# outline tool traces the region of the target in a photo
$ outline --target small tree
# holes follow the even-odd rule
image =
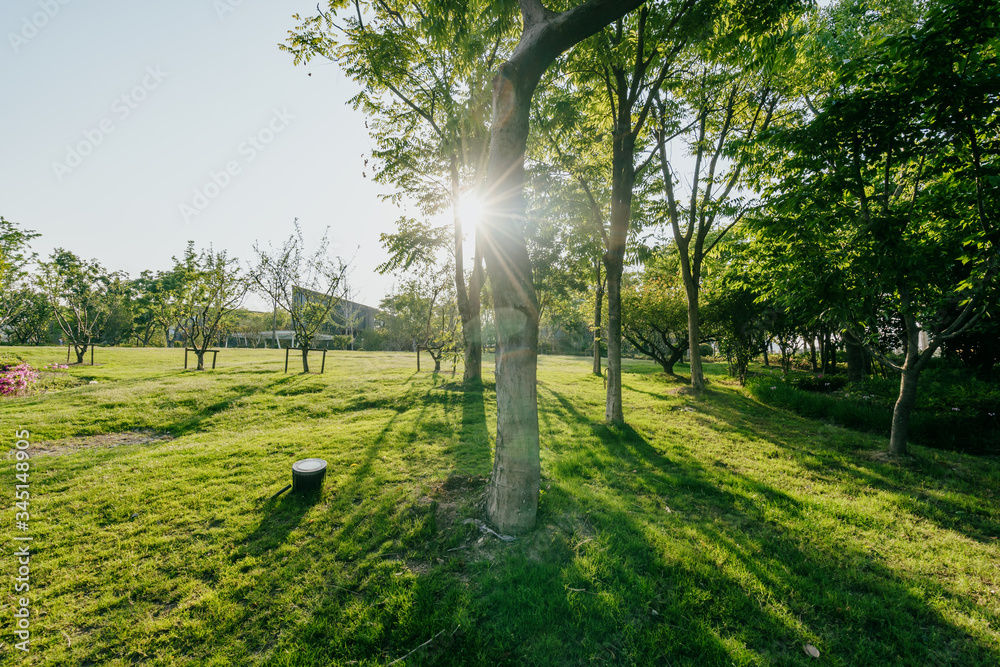
[[[68,343],[74,346],[78,363],[83,363],[85,353],[101,333],[109,319],[120,307],[121,294],[119,277],[107,273],[96,260],[86,261],[66,250],[59,248],[54,251],[49,262],[43,262],[38,280],[40,288],[46,295],[52,307],[54,316]]]
[[[419,352],[420,348],[427,350],[435,363],[435,371],[440,371],[441,360],[447,352],[455,349],[459,320],[453,285],[450,279],[450,266],[436,272],[431,265],[418,276],[408,279],[383,301],[381,306],[387,317],[389,330],[400,347],[409,346]]]
[[[175,259],[174,275],[178,277],[177,284],[165,301],[162,313],[173,321],[184,336],[187,346],[194,350],[197,358],[197,370],[204,370],[204,354],[216,339],[225,322],[241,305],[248,289],[248,284],[240,270],[237,260],[229,258],[225,251],[215,253],[211,248],[197,254],[192,240],[188,245],[182,260]]]
[[[24,300],[22,291],[27,274],[24,267],[34,259],[34,254],[27,252],[29,242],[40,235],[31,231],[17,229],[15,224],[0,217],[0,329],[5,326],[18,316],[29,303]]]
[[[14,299],[20,304],[20,309],[17,315],[10,319],[6,327],[8,338],[11,342],[26,345],[41,345],[49,340],[49,329],[53,322],[53,313],[51,304],[45,294],[30,287],[24,287],[14,295]]]
[[[309,373],[308,354],[314,338],[324,324],[328,323],[334,309],[343,297],[347,265],[339,258],[329,258],[329,243],[326,231],[314,253],[308,255],[301,229],[296,219],[294,225],[295,231],[280,248],[269,247],[265,250],[255,244],[256,264],[249,269],[250,282],[255,291],[289,313],[297,345],[301,349],[303,373]]]
[[[682,359],[687,343],[687,304],[684,289],[680,282],[676,266],[660,266],[661,262],[651,260],[647,264],[646,270],[640,280],[626,286],[622,293],[623,335],[635,348],[660,364],[666,374],[674,375],[674,365]]]

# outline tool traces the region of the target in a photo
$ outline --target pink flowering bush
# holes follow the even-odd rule
[[[26,363],[21,363],[0,365],[0,396],[19,396],[28,394],[38,379],[38,372]]]

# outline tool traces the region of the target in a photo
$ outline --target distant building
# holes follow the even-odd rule
[[[374,329],[380,312],[375,308],[344,299],[340,299],[334,307],[330,320],[320,328],[320,333],[328,335],[356,335],[360,330]],[[297,306],[310,301],[322,303],[327,301],[327,295],[300,287],[293,287],[293,304]]]

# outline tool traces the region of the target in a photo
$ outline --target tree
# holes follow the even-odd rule
[[[746,265],[745,243],[731,238],[717,246],[711,258],[715,267],[705,287],[707,304],[703,311],[714,339],[718,342],[720,350],[727,358],[729,375],[737,379],[741,385],[745,384],[749,362],[763,350],[768,338],[768,317],[769,305],[740,279]]]
[[[997,193],[993,184],[998,175],[1000,82],[995,26],[1000,19],[1000,7],[963,0],[947,0],[931,6],[921,21],[873,45],[839,70],[836,90],[815,107],[815,114],[806,124],[776,137],[784,158],[769,195],[769,218],[760,225],[772,236],[785,240],[808,228],[815,237],[825,238],[826,261],[851,278],[852,298],[824,303],[856,340],[867,342],[869,350],[900,375],[900,393],[894,409],[889,454],[905,454],[909,420],[915,403],[918,377],[938,347],[970,328],[981,315],[998,271]],[[903,324],[903,359],[898,363],[873,345],[878,329],[870,304],[889,305]],[[796,266],[788,265],[785,274],[796,280],[802,276]],[[919,343],[922,330],[929,338],[926,348]]]
[[[604,247],[603,261],[606,277],[608,305],[608,369],[605,419],[611,423],[624,423],[621,378],[622,317],[621,294],[627,239],[634,223],[633,208],[634,190],[653,154],[637,165],[636,160],[642,137],[661,86],[672,70],[675,58],[688,38],[684,30],[686,21],[699,4],[693,0],[658,5],[654,11],[646,4],[634,16],[618,18],[613,26],[603,29],[587,41],[595,49],[589,64],[585,61],[575,66],[592,76],[579,78],[607,95],[602,105],[611,145],[611,158],[609,166],[610,212],[607,228],[602,225],[599,230]],[[574,55],[586,57],[578,50]]]
[[[687,335],[686,298],[676,270],[676,261],[672,262],[660,254],[647,260],[645,271],[622,291],[622,303],[623,337],[638,350],[660,364],[666,374],[674,376],[674,365],[682,359]]]
[[[404,196],[415,201],[425,217],[451,208],[454,280],[465,348],[465,380],[481,380],[481,293],[484,279],[481,249],[476,245],[470,275],[465,272],[463,201],[474,194],[483,178],[487,144],[486,116],[489,76],[500,55],[508,50],[513,24],[511,12],[484,11],[481,7],[410,3],[396,0],[352,3],[330,0],[327,11],[303,21],[283,48],[293,54],[297,64],[318,56],[338,62],[349,76],[361,84],[363,89],[351,102],[366,113],[369,130],[377,145],[372,166],[375,180],[398,188],[389,198],[398,203]],[[385,235],[383,242],[392,254],[382,271],[408,268],[420,247],[411,244],[432,241],[435,245],[422,250],[433,252],[443,240],[440,234],[414,236],[408,233],[413,219],[402,216],[399,235]],[[348,9],[344,17],[338,17],[337,10]]]
[[[29,345],[40,345],[48,343],[50,330],[53,323],[53,313],[51,304],[45,294],[29,286],[21,288],[11,299],[19,303],[19,311],[8,323],[6,327],[9,340],[18,344]]]
[[[279,249],[270,247],[266,250],[255,244],[256,262],[249,270],[248,277],[255,291],[289,313],[296,342],[301,350],[303,373],[309,373],[308,352],[319,329],[329,321],[334,310],[343,297],[347,265],[340,259],[332,259],[329,255],[328,231],[324,233],[315,251],[308,255],[301,228],[296,219],[294,232]]]
[[[508,60],[501,65],[493,81],[493,108],[485,191],[490,202],[482,227],[486,264],[492,289],[497,336],[496,367],[498,417],[494,467],[487,495],[487,515],[504,532],[523,532],[533,528],[538,504],[540,472],[536,381],[539,309],[532,279],[532,268],[523,232],[525,214],[524,191],[524,166],[531,98],[544,72],[561,53],[641,4],[640,0],[590,0],[559,13],[546,9],[539,0],[521,0],[522,30],[517,45]]]
[[[215,252],[210,248],[199,254],[195,251],[194,242],[190,240],[182,259],[174,258],[175,265],[173,271],[177,279],[175,288],[165,295],[163,317],[174,324],[183,334],[186,346],[194,350],[197,360],[196,371],[204,370],[204,354],[215,341],[225,322],[240,306],[250,285],[241,273],[237,260],[228,257],[226,251]]]
[[[699,291],[705,258],[743,216],[739,200],[729,201],[753,156],[756,137],[770,125],[780,98],[766,67],[761,73],[761,63],[717,56],[703,47],[689,50],[685,75],[658,100],[656,138],[663,195],[663,216],[670,228],[677,251],[688,304],[688,338],[692,387],[697,390],[705,388],[700,349]],[[668,144],[675,140],[682,142],[686,149],[674,152],[694,159],[687,180],[679,177],[687,166],[672,159]],[[690,183],[686,193],[680,190],[683,182]],[[723,41],[729,37],[720,36],[715,41]]]
[[[49,261],[40,264],[41,272],[38,278],[39,287],[47,296],[54,316],[68,343],[74,346],[78,365],[83,363],[85,353],[100,335],[109,319],[121,306],[121,291],[114,286],[120,284],[120,277],[107,273],[96,260],[87,261],[64,249],[58,248],[52,254]]]
[[[34,253],[28,253],[29,241],[41,235],[29,230],[21,230],[13,223],[0,216],[0,330],[18,316],[21,311],[30,304],[22,298],[27,275],[25,268],[35,257]]]
[[[406,280],[382,301],[381,308],[385,313],[388,321],[387,325],[397,345],[402,348],[415,349],[419,355],[420,348],[426,350],[434,361],[436,371],[440,371],[441,361],[445,354],[455,349],[458,323],[458,315],[450,266],[446,265],[441,269],[435,270],[433,266],[427,266],[417,275]]]

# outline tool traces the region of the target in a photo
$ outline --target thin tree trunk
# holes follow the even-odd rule
[[[595,264],[596,274],[596,294],[594,324],[594,342],[593,365],[593,373],[598,376],[602,376],[601,359],[601,347],[603,323],[602,322],[602,317],[605,283],[602,277],[601,262],[599,259]]]
[[[848,382],[861,382],[864,378],[864,349],[860,341],[849,332],[844,332],[844,338],[847,361]]]
[[[621,315],[621,279],[623,267],[616,257],[610,259],[606,257],[608,308],[607,372],[606,421],[613,424],[620,424],[624,422],[622,400],[621,371],[622,326]]]
[[[276,349],[281,349],[278,339],[276,331],[277,302],[276,301],[273,308],[272,319],[272,333],[275,344]]]
[[[608,308],[608,332],[607,391],[605,420],[610,424],[624,424],[621,378],[622,323],[621,300],[621,287],[627,234],[631,218],[631,207],[635,177],[634,166],[634,141],[632,133],[624,134],[624,128],[631,128],[630,110],[629,117],[618,119],[613,146],[612,169],[612,199],[607,251],[604,256],[607,284]]]
[[[82,365],[84,361],[85,354],[87,350],[87,346],[86,345],[82,346],[75,346],[74,349],[77,359],[77,364]]]
[[[826,335],[826,341],[825,345],[827,349],[827,366],[824,372],[828,374],[836,373],[837,355],[837,341],[829,331]]]
[[[309,373],[308,355],[309,349],[305,345],[301,350],[303,373]]]
[[[916,402],[918,377],[923,365],[919,348],[919,329],[915,317],[905,312],[909,305],[909,299],[905,292],[902,298],[904,311],[902,315],[906,331],[905,350],[905,360],[901,369],[900,392],[894,407],[889,447],[889,455],[898,456],[907,454],[907,439],[909,422]],[[934,347],[925,352],[928,357],[933,353]]]
[[[480,306],[481,280],[481,264],[477,247],[474,260],[475,264],[468,289],[466,288],[464,270],[464,244],[460,200],[461,196],[458,157],[455,153],[451,155],[451,189],[453,216],[456,299],[462,328],[465,368],[463,380],[468,381],[481,381],[481,371],[482,347]],[[438,363],[435,370],[439,370]]]
[[[703,391],[705,386],[700,349],[700,334],[699,307],[698,303],[699,295],[698,287],[689,274],[683,276],[687,294],[688,316],[688,327],[691,385],[696,391]]]
[[[197,365],[196,370],[201,371],[205,369],[204,362],[204,352],[199,350],[195,352],[197,360]]]
[[[889,454],[895,456],[906,455],[907,449],[908,425],[916,402],[917,392],[917,384],[919,373],[916,369],[908,369],[901,372],[900,392],[894,407],[889,447]]]

